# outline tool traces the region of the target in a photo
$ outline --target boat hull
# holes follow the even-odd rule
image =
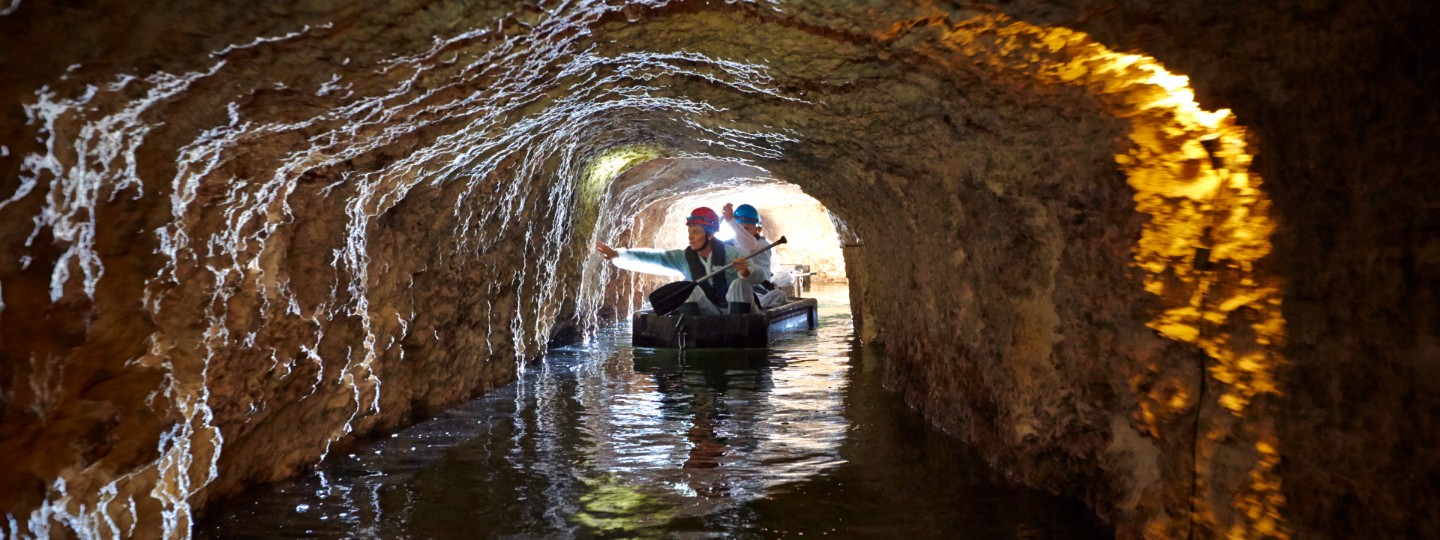
[[[668,348],[765,348],[773,339],[786,332],[816,328],[818,303],[812,298],[795,300],[759,313],[696,316],[658,315],[649,310],[638,311],[632,317],[632,345],[639,347]]]

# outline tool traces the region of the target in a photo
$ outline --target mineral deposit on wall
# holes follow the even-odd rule
[[[350,2],[323,1],[256,7],[249,3],[13,2],[0,15],[0,343],[0,507],[6,536],[184,536],[202,506],[250,484],[288,476],[365,434],[391,429],[506,382],[543,348],[557,324],[589,328],[607,305],[632,308],[638,284],[592,256],[594,242],[657,242],[667,210],[716,187],[789,190],[813,198],[834,220],[814,226],[771,215],[774,227],[824,231],[841,254],[812,254],[848,277],[862,335],[892,352],[887,376],[912,405],[1019,482],[1085,499],[1125,537],[1434,536],[1437,532],[1435,407],[1440,261],[1433,68],[1435,2],[1325,1],[1234,6],[1187,0],[1149,5],[1067,0],[986,3],[798,1]]]

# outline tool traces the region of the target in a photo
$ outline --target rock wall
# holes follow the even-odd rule
[[[518,7],[508,2],[312,2],[271,6],[22,2],[0,15],[0,116],[0,455],[0,501],[11,535],[185,536],[194,509],[250,483],[286,476],[368,433],[382,432],[512,379],[519,364],[542,351],[556,321],[584,329],[608,306],[629,306],[645,286],[591,256],[593,242],[653,242],[658,219],[630,219],[707,186],[767,177],[797,186],[836,215],[862,335],[890,352],[889,378],[914,406],[1020,482],[1085,498],[1126,537],[1434,536],[1436,337],[1440,264],[1433,145],[1437,118],[1430,3],[1310,1],[1237,7],[1186,1],[1149,6],[1070,0],[964,5],[930,2],[662,2]]]
[[[1435,145],[1440,108],[1430,96],[1440,85],[1440,74],[1424,68],[1440,50],[1440,39],[1426,28],[1440,17],[1440,5],[1423,2],[1293,2],[1248,6],[1189,3],[1142,5],[1083,2],[1003,2],[1001,9],[1027,20],[1076,28],[1123,49],[1145,51],[1190,77],[1203,102],[1232,108],[1258,135],[1256,167],[1264,177],[1277,220],[1271,266],[1284,277],[1284,391],[1273,402],[1275,433],[1286,450],[1278,467],[1293,537],[1428,537],[1440,535],[1434,495],[1437,482],[1436,402],[1425,397],[1440,391],[1436,341],[1437,243],[1439,190],[1432,180],[1440,168],[1429,149]]]

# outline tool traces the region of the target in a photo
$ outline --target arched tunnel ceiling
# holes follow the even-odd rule
[[[611,197],[608,201],[615,210],[610,213],[618,219],[625,219],[623,209],[638,211],[658,202],[714,189],[728,187],[758,186],[774,182],[767,170],[754,165],[739,162],[700,158],[657,158],[644,161],[624,170],[623,174],[616,177],[610,189]]]
[[[128,529],[187,531],[194,508],[248,484],[287,476],[361,434],[398,426],[513,378],[517,363],[539,353],[555,321],[591,318],[614,292],[614,273],[589,254],[591,244],[620,230],[625,217],[675,193],[737,178],[774,178],[795,184],[833,211],[866,243],[845,249],[855,303],[867,339],[892,351],[891,378],[908,400],[1019,481],[1085,498],[1125,536],[1176,536],[1197,525],[1216,535],[1283,536],[1336,526],[1335,499],[1307,495],[1336,485],[1335,463],[1363,463],[1368,458],[1301,458],[1317,425],[1328,438],[1344,429],[1299,408],[1311,395],[1280,380],[1279,371],[1312,358],[1286,349],[1285,292],[1320,287],[1284,262],[1309,252],[1272,253],[1273,204],[1252,165],[1253,141],[1234,116],[1195,105],[1187,82],[1142,52],[1197,68],[1207,100],[1251,113],[1266,142],[1284,149],[1265,173],[1321,152],[1291,141],[1306,125],[1279,111],[1316,101],[1269,71],[1222,71],[1224,57],[1199,40],[1218,28],[1262,28],[1266,21],[1325,19],[1316,8],[1233,14],[1192,2],[1161,9],[1062,2],[959,5],[919,1],[837,6],[828,2],[462,3],[309,4],[278,7],[103,4],[80,8],[26,2],[0,20],[5,46],[49,44],[5,71],[6,122],[0,128],[0,314],[5,382],[0,503],[21,533],[44,537],[51,526],[106,534]],[[1379,513],[1394,492],[1424,491],[1423,482],[1387,487],[1372,467],[1358,516]],[[1309,22],[1276,34],[1235,37],[1249,56],[1268,39],[1304,42]],[[1406,531],[1406,520],[1390,520],[1378,530]],[[1309,207],[1284,198],[1293,217]],[[1109,47],[1075,28],[1098,30]],[[1195,264],[1202,250],[1217,269]]]

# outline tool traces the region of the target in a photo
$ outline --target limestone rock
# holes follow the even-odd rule
[[[511,2],[320,2],[257,7],[251,3],[13,2],[0,19],[0,407],[0,502],[13,536],[62,536],[69,529],[107,536],[184,536],[197,509],[246,485],[288,476],[366,434],[386,431],[514,379],[517,365],[541,353],[557,320],[578,330],[634,305],[645,282],[624,280],[590,253],[594,241],[653,241],[655,223],[631,218],[702,187],[756,172],[802,189],[836,216],[861,335],[889,350],[888,377],[912,405],[1019,482],[1085,499],[1125,537],[1324,537],[1436,536],[1436,372],[1440,262],[1436,146],[1435,2],[1120,3],[1085,0],[1021,0],[962,5],[944,2],[569,2],[562,11]]]

